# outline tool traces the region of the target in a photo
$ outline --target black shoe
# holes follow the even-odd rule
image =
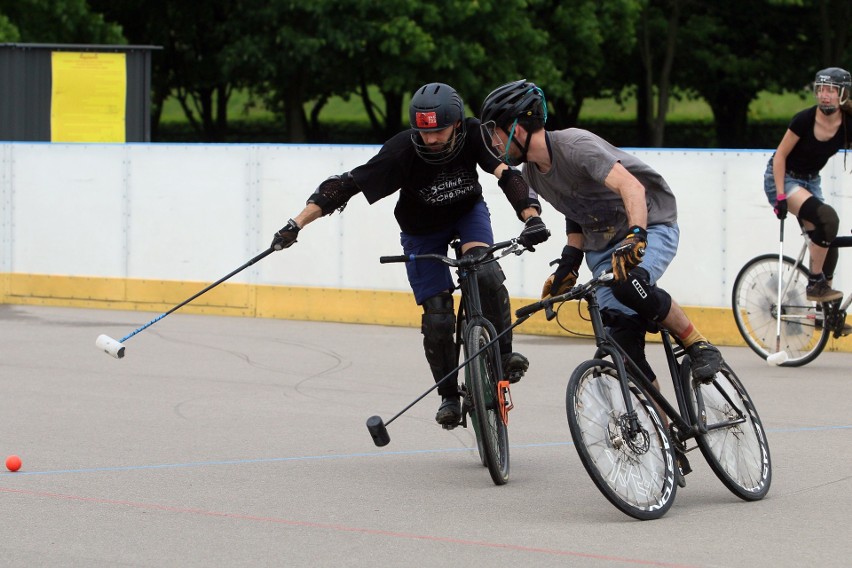
[[[461,404],[458,396],[445,396],[443,399],[435,418],[438,423],[444,425],[454,425],[458,424],[461,418]]]
[[[685,350],[690,358],[692,374],[693,378],[700,381],[712,381],[715,375],[721,368],[722,362],[722,358],[721,354],[717,348],[708,342],[704,341],[698,341]]]
[[[529,362],[527,358],[521,354],[516,352],[506,353],[501,355],[501,361],[505,380],[507,380],[512,384],[516,383],[522,378],[529,367]]]

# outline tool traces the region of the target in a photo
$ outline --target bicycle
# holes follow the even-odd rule
[[[804,242],[796,259],[779,254],[762,254],[748,261],[739,272],[734,282],[732,294],[732,305],[734,317],[738,330],[749,347],[762,358],[769,361],[772,354],[783,350],[787,355],[786,360],[777,364],[786,367],[796,367],[805,365],[816,359],[826,346],[831,336],[838,338],[846,333],[844,329],[847,309],[852,301],[852,292],[843,300],[822,303],[807,300],[806,289],[810,272],[803,262],[810,240],[803,231]],[[836,237],[831,246],[835,248],[852,247],[852,237]],[[782,280],[779,284],[779,265]],[[779,256],[784,258],[780,263]]]
[[[767,494],[771,481],[771,460],[764,429],[751,399],[734,371],[725,363],[712,380],[703,382],[692,379],[689,357],[664,328],[660,330],[669,371],[674,388],[677,408],[672,405],[608,333],[603,323],[596,294],[597,288],[614,280],[609,271],[561,295],[547,298],[516,310],[518,318],[545,309],[548,321],[556,316],[553,305],[575,300],[586,300],[596,344],[595,357],[580,364],[572,373],[566,391],[566,410],[573,441],[585,469],[601,492],[613,505],[626,514],[640,520],[661,518],[673,504],[681,476],[691,472],[686,457],[688,440],[694,440],[714,473],[731,492],[745,501],[760,500]],[[668,425],[664,424],[661,412],[669,419]]]
[[[461,294],[456,320],[455,340],[457,357],[463,350],[465,358],[461,364],[386,423],[376,415],[367,420],[367,426],[376,444],[381,446],[390,442],[385,427],[459,370],[464,369],[464,382],[458,388],[462,401],[462,412],[458,423],[441,426],[446,429],[468,426],[468,416],[470,416],[482,465],[487,467],[494,483],[501,486],[509,480],[508,412],[513,408],[509,383],[516,377],[504,377],[497,340],[528,318],[520,318],[498,335],[492,323],[483,315],[478,282],[478,271],[484,266],[511,254],[519,255],[528,249],[515,239],[493,244],[477,254],[462,256],[460,241],[456,240],[451,243],[456,253],[456,258],[435,254],[384,256],[379,259],[381,263],[437,261],[457,269],[457,284],[453,291],[460,290]]]

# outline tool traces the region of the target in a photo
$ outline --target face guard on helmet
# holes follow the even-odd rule
[[[466,130],[465,125],[464,104],[461,98],[453,88],[443,83],[430,83],[421,87],[414,93],[409,108],[410,125],[416,132],[412,133],[411,139],[417,153],[426,163],[443,164],[452,160],[463,148]],[[439,146],[425,144],[420,132],[433,132],[443,130],[453,126],[453,132],[447,142]]]
[[[814,93],[818,100],[818,104],[819,108],[824,114],[829,115],[837,111],[838,107],[843,104],[849,99],[850,91],[852,88],[852,75],[847,71],[841,68],[831,67],[817,72],[813,85]],[[827,89],[831,93],[837,93],[837,98],[836,103],[832,97],[831,102],[827,103],[819,102]]]
[[[512,142],[521,148],[520,162],[525,162],[531,136],[529,132],[526,140],[522,145],[515,137],[515,131],[520,119],[524,125],[539,122],[542,126],[547,120],[547,107],[543,91],[533,83],[523,79],[502,85],[490,93],[483,103],[480,115],[482,136],[486,146],[495,157],[509,165],[516,165],[509,152]],[[497,133],[498,128],[508,134],[505,145]]]

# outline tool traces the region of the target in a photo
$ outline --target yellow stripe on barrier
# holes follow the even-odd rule
[[[224,283],[180,309],[181,313],[369,324],[409,327],[419,327],[422,313],[409,292],[234,284]],[[22,274],[0,274],[0,303],[158,312],[165,312],[205,287],[208,283],[173,281]],[[698,307],[684,307],[686,313],[704,335],[717,345],[740,346],[745,345],[737,329],[730,308]],[[531,335],[578,337],[561,328],[556,321],[547,321],[540,311],[516,329],[516,333]],[[576,333],[589,335],[591,330],[585,306],[572,302],[561,306],[559,322]],[[852,342],[832,338],[826,350],[852,352]],[[514,309],[537,300],[529,298],[512,298],[512,305]],[[658,341],[659,335],[649,335],[649,341]]]

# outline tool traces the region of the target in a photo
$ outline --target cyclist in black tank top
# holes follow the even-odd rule
[[[828,247],[837,235],[840,221],[835,210],[823,201],[819,172],[839,149],[848,149],[852,140],[852,103],[849,98],[852,87],[852,75],[844,69],[832,67],[817,72],[814,83],[814,93],[818,104],[796,114],[766,168],[764,189],[777,217],[784,220],[788,211],[794,214],[811,239],[810,248],[811,275],[807,289],[807,300],[824,302],[842,299],[843,294],[830,286],[837,263],[837,251]]]

